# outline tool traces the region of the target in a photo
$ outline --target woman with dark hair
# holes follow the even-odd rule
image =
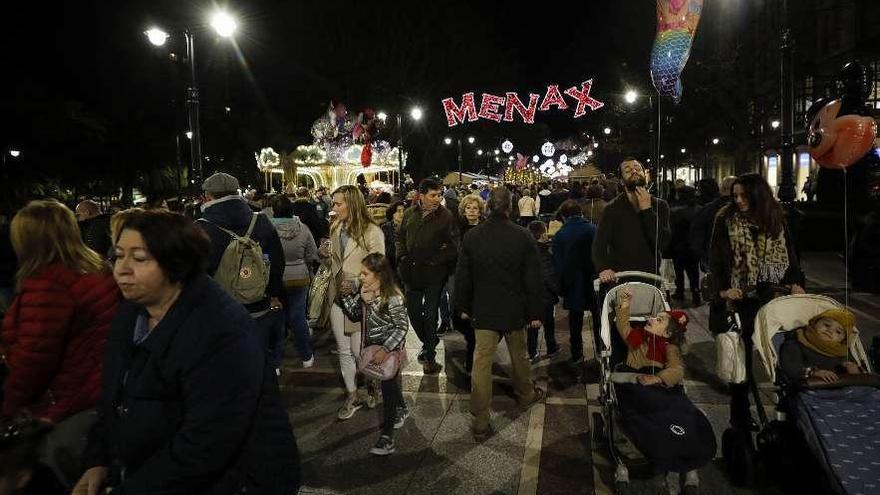
[[[385,213],[385,221],[381,224],[381,229],[384,235],[385,247],[385,253],[392,268],[396,281],[400,284],[399,274],[397,270],[396,255],[396,249],[395,245],[399,229],[403,219],[403,215],[407,207],[405,203],[401,201],[394,201],[388,208]]]
[[[593,242],[596,232],[596,227],[584,219],[582,207],[576,200],[568,199],[560,206],[559,213],[565,223],[553,238],[553,254],[556,271],[560,278],[560,291],[563,301],[563,307],[569,311],[569,322],[571,362],[578,365],[583,359],[582,327],[585,311],[589,310],[593,318],[594,339],[598,339],[598,318],[592,280],[596,277],[591,255]]]
[[[101,493],[105,487],[121,492],[291,494],[299,487],[298,451],[280,396],[276,375],[248,311],[205,273],[210,242],[205,232],[181,214],[156,210],[126,217],[115,240],[114,276],[125,299],[111,327],[104,360],[102,401],[97,422],[90,433],[85,456],[87,469],[73,493]]]
[[[359,278],[352,293],[340,299],[343,311],[353,321],[361,322],[364,333],[364,346],[377,345],[381,347],[372,358],[372,364],[381,365],[391,354],[405,347],[405,339],[409,326],[407,310],[402,292],[395,281],[388,258],[378,253],[371,253],[363,259]],[[369,453],[380,456],[389,455],[395,451],[393,436],[394,430],[402,428],[409,413],[402,394],[399,366],[394,377],[381,382],[384,421],[380,437]]]
[[[740,316],[747,369],[751,368],[754,320],[759,308],[775,297],[781,289],[792,294],[804,293],[803,284],[804,279],[785,220],[783,209],[775,199],[768,183],[759,174],[745,174],[734,180],[732,191],[733,203],[720,209],[716,217],[710,249],[709,265],[712,276],[713,296],[736,306]],[[748,383],[731,385],[731,424],[749,429],[753,423],[749,408]]]
[[[320,261],[314,239],[310,231],[293,213],[293,203],[286,197],[280,194],[274,205],[274,216],[272,222],[278,232],[285,257],[285,269],[282,277],[287,295],[285,307],[286,325],[291,331],[304,368],[311,368],[314,364],[314,356],[306,313],[307,296],[311,280],[311,271],[309,266]],[[274,363],[281,363],[283,347],[283,336],[279,335],[278,341],[270,343],[270,349],[275,349]]]

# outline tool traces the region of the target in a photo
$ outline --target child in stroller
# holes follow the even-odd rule
[[[855,362],[848,360],[849,355],[847,344],[853,339],[855,316],[846,309],[829,309],[811,318],[807,326],[788,333],[780,349],[780,368],[788,383],[797,386],[812,382],[837,383],[840,379],[839,375],[846,374],[853,375],[861,373],[861,369]]]
[[[666,484],[670,494],[678,494],[683,485],[684,493],[696,493],[699,485],[698,469],[713,458],[716,448],[714,433],[706,416],[690,402],[681,386],[684,374],[681,350],[688,318],[683,311],[664,311],[645,319],[644,327],[634,326],[630,318],[630,307],[633,296],[630,288],[624,287],[619,290],[615,321],[618,332],[627,345],[627,356],[624,364],[617,366],[612,376],[625,432],[642,454],[649,459],[656,469],[666,472]]]

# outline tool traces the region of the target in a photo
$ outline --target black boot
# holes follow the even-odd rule
[[[693,290],[692,293],[692,298],[693,304],[696,308],[697,307],[702,305],[701,292],[698,290]]]

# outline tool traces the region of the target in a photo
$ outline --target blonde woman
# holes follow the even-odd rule
[[[332,192],[332,211],[335,218],[330,235],[330,262],[331,274],[335,283],[330,283],[327,299],[333,301],[330,313],[330,323],[339,351],[340,368],[347,392],[347,396],[345,402],[338,412],[338,419],[345,420],[351,418],[363,404],[358,400],[356,381],[356,358],[360,353],[361,339],[360,324],[347,319],[340,306],[335,302],[337,297],[351,294],[354,282],[360,274],[362,262],[366,256],[372,253],[385,254],[384,236],[380,227],[373,222],[365,204],[363,194],[354,185],[344,185]]]
[[[55,423],[65,422],[49,439],[53,452],[78,456],[78,445],[94,417],[93,410],[100,396],[102,363],[109,326],[121,298],[108,264],[103,257],[84,245],[73,211],[55,201],[33,201],[19,212],[11,223],[11,241],[19,262],[16,278],[16,296],[5,316],[1,339],[9,372],[4,384],[2,416],[9,419],[27,410],[36,417]],[[65,483],[78,474],[57,471]],[[53,459],[46,459],[55,468]]]
[[[485,216],[485,203],[481,197],[477,194],[471,194],[461,199],[459,206],[461,239],[464,239],[466,233],[484,220]],[[466,358],[464,366],[466,371],[470,373],[472,368],[474,352],[476,343],[474,329],[470,320],[465,320],[461,318],[457,311],[453,311],[452,321],[454,328],[463,334],[466,340]]]

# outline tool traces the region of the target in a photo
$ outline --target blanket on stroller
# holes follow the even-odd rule
[[[880,390],[872,387],[848,387],[843,389],[801,391],[796,397],[797,425],[805,435],[808,443],[825,466],[838,488],[849,494],[877,493],[880,488]]]
[[[688,398],[681,387],[667,388],[655,386],[645,386],[629,383],[620,383],[615,385],[622,425],[626,434],[642,454],[649,459],[656,468],[663,471],[684,472],[699,468],[712,460],[716,451],[716,439],[711,425],[706,417]]]

